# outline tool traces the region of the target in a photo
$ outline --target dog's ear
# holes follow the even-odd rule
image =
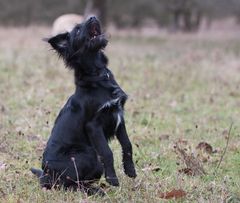
[[[64,55],[64,54],[68,47],[69,35],[69,33],[67,32],[65,33],[59,34],[53,37],[47,39],[43,39],[43,40],[48,42],[61,56]]]

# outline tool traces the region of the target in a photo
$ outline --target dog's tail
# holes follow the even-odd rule
[[[43,175],[43,170],[39,169],[31,168],[31,170],[30,168],[31,172],[39,178]]]

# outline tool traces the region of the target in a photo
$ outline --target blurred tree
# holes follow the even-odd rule
[[[63,14],[68,13],[74,13],[83,14],[85,6],[85,2],[77,0],[26,0],[22,1],[16,0],[0,0],[0,5],[1,9],[0,16],[0,25],[27,25],[35,23],[51,24],[54,20],[54,19]]]
[[[86,6],[84,13],[84,16],[87,17],[89,15],[94,15],[98,17],[101,22],[103,26],[106,26],[107,22],[107,0],[88,0]]]
[[[240,0],[232,0],[232,3],[230,4],[232,8],[231,10],[233,10],[234,14],[235,14],[237,23],[240,24]]]
[[[194,31],[198,29],[201,22],[202,17],[202,13],[197,1],[193,0],[169,0],[167,4],[167,7],[171,16],[172,22],[171,21],[172,27],[172,31],[182,30],[185,31]]]
[[[154,25],[163,26],[170,26],[174,30],[179,30],[192,31],[197,30],[201,22],[202,16],[206,17],[209,19],[220,18],[228,16],[235,16],[240,21],[240,0],[130,0],[123,0],[119,1],[115,0],[26,0],[22,1],[18,0],[0,0],[0,5],[1,9],[0,16],[0,24],[5,25],[27,25],[35,23],[40,23],[51,24],[55,18],[63,14],[70,13],[76,13],[82,15],[92,13],[98,16],[104,25],[108,22],[113,23],[119,27],[135,27],[145,25],[150,22]]]
[[[124,0],[119,1],[111,0],[110,0],[108,6],[109,14],[109,18],[110,18],[112,22],[114,22],[117,27],[136,27],[141,26],[145,24],[145,21],[150,19],[155,21],[159,25],[163,25],[167,24],[168,18],[168,16],[166,12],[162,3],[163,0],[130,0],[132,1]]]

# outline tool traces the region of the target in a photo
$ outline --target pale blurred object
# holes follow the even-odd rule
[[[58,34],[71,31],[75,25],[80,23],[83,22],[84,17],[80,15],[74,14],[65,14],[60,16],[54,21],[52,29],[52,34],[53,36]]]

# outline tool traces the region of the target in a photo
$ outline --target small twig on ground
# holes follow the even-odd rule
[[[187,169],[191,169],[190,170],[193,176],[200,175],[205,175],[206,173],[204,169],[200,160],[191,153],[187,153],[178,143],[176,143],[175,148],[176,151],[179,156],[182,160],[185,165],[186,165]]]
[[[73,162],[76,174],[77,178],[77,182],[78,188],[79,190],[80,188],[79,176],[78,171],[75,160],[75,157],[71,157],[72,162]]]
[[[229,129],[227,139],[226,145],[220,159],[216,168],[214,172],[214,176],[215,175],[217,174],[217,170],[218,170],[220,166],[222,161],[223,161],[223,158],[226,153],[228,146],[230,138],[231,130],[232,130],[233,122],[232,122]]]

